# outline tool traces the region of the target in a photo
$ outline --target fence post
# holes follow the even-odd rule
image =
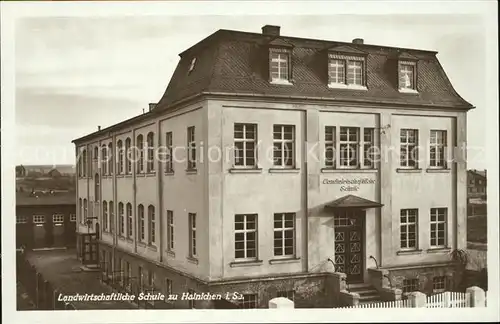
[[[470,297],[470,307],[486,307],[485,302],[486,300],[485,295],[485,291],[479,287],[475,286],[466,289],[466,294],[467,292],[469,299]]]
[[[451,306],[451,292],[447,291],[443,293],[443,299],[444,307],[448,308],[449,307]]]
[[[409,294],[408,298],[410,305],[410,307],[415,308],[419,308],[426,307],[426,298],[427,298],[425,294],[417,291],[418,292],[413,292]]]
[[[286,308],[291,309],[289,308],[294,308],[294,302],[284,297],[278,297],[270,300],[268,304],[270,309],[282,308]]]

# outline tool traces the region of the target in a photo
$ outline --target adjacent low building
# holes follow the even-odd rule
[[[282,295],[295,300],[297,307],[331,307],[334,299],[328,278],[332,272],[345,273],[350,285],[376,291],[387,278],[377,277],[384,269],[392,286],[407,292],[418,290],[429,292],[452,288],[455,278],[448,252],[466,247],[467,168],[461,149],[466,145],[466,113],[472,106],[457,94],[437,58],[436,52],[365,44],[361,38],[349,43],[281,36],[279,27],[267,25],[258,33],[220,30],[180,54],[180,61],[161,100],[146,113],[75,140],[77,162],[78,232],[79,237],[95,235],[104,277],[130,291],[158,291],[181,294],[185,292],[240,293],[244,297],[235,302],[241,308],[266,307],[269,299]],[[201,307],[193,301],[177,301],[174,307]]]
[[[16,192],[16,247],[19,248],[23,247],[27,249],[58,248],[74,248],[76,241],[76,213],[75,192],[55,192],[50,190],[43,192],[24,192],[20,191]]]

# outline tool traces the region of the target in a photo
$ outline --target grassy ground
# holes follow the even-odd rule
[[[468,217],[467,222],[467,241],[472,242],[487,243],[487,218],[485,214],[480,216]]]

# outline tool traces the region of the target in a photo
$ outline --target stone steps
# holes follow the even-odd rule
[[[359,294],[360,298],[359,299],[359,304],[366,304],[380,302],[381,298],[378,292],[371,284],[367,283],[358,283],[356,284],[348,284],[348,288],[349,292],[355,293]]]

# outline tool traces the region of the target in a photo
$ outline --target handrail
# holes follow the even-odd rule
[[[373,259],[375,263],[376,267],[376,269],[380,269],[379,268],[378,262],[374,256],[370,255],[369,258],[369,259]]]

